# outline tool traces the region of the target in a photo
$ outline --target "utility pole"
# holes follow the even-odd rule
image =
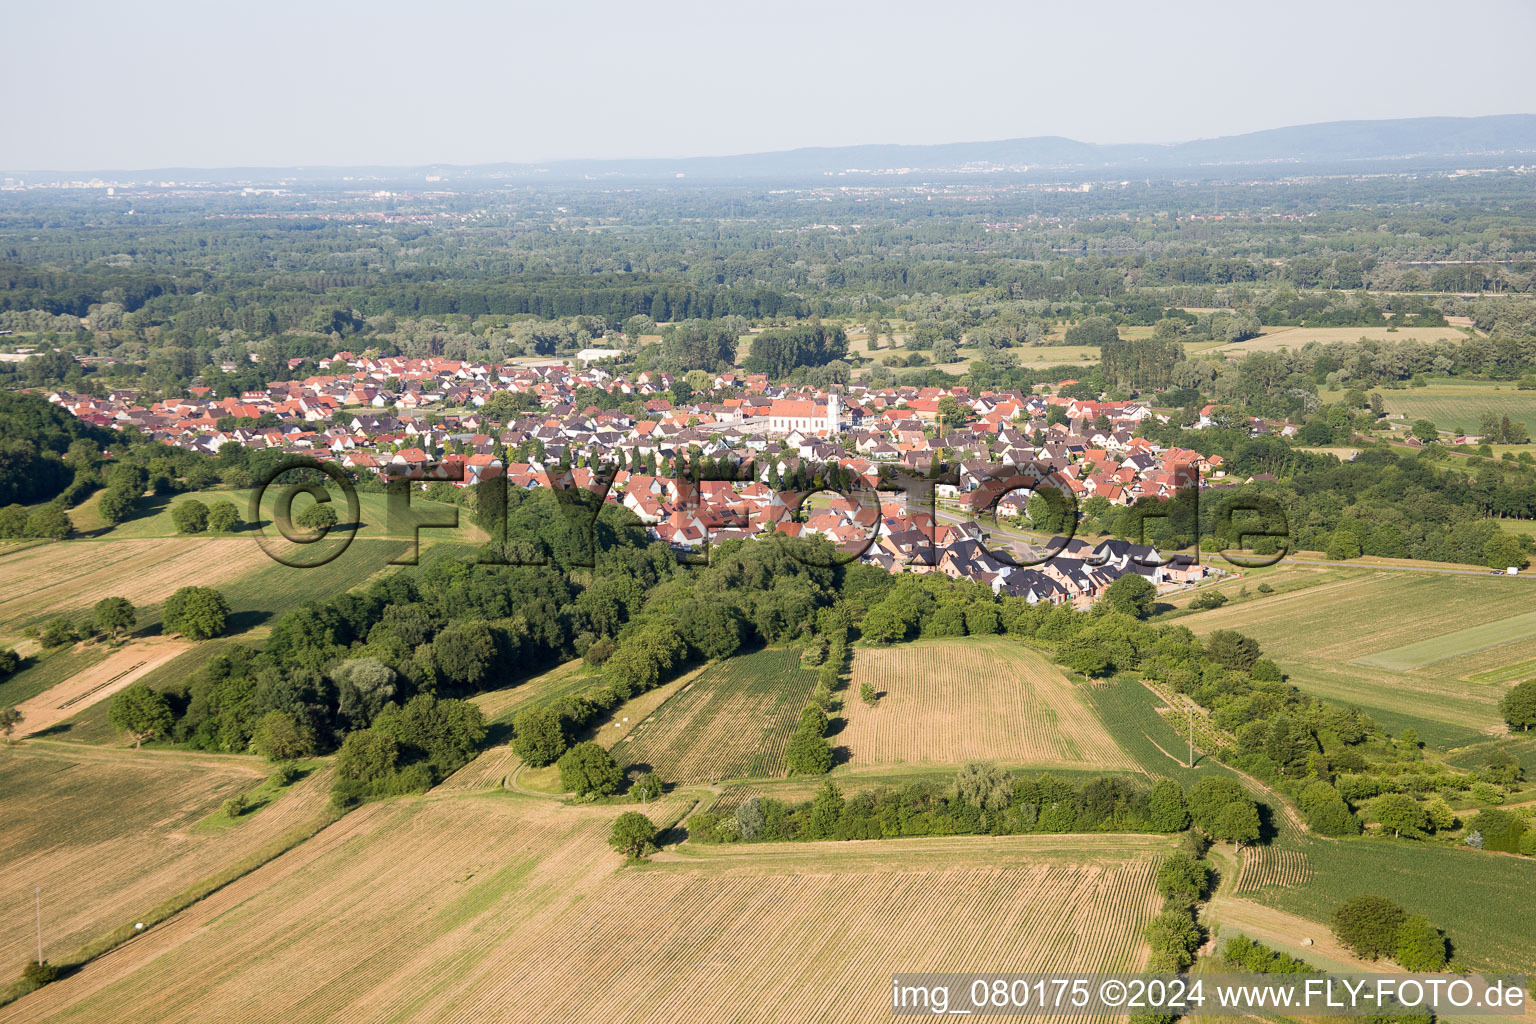
[[[41,930],[40,903],[40,887],[35,886],[34,890],[35,896],[36,921],[37,925],[37,962],[40,966],[43,962],[43,952]]]
[[[1187,708],[1189,719],[1189,747],[1188,768],[1194,768],[1193,751],[1193,702],[1188,702]]]

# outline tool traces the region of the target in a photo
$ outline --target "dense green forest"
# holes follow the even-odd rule
[[[1174,314],[1183,337],[1241,340],[1264,325],[1360,326],[1444,324],[1444,315],[1468,316],[1494,339],[1464,354],[1463,370],[1504,374],[1529,365],[1530,304],[1515,300],[1536,288],[1536,208],[1519,176],[1433,177],[1277,184],[1152,181],[1080,192],[999,183],[858,191],[679,186],[505,188],[411,196],[323,190],[294,196],[184,195],[18,194],[0,208],[0,328],[41,336],[71,354],[100,360],[94,367],[42,356],[20,374],[33,384],[100,376],[122,384],[146,376],[173,390],[198,377],[236,389],[310,370],[287,365],[347,347],[489,359],[569,351],[627,326],[690,320],[789,325],[804,317],[897,318],[912,325],[909,346],[927,352],[964,338],[986,351],[1036,343],[1049,325],[1100,317],[1111,325],[1150,326]],[[1171,367],[1141,352],[1132,364],[1155,369],[1143,387],[1161,385]],[[1069,343],[1101,340],[1079,329]]]

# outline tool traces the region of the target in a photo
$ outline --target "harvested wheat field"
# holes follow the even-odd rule
[[[193,827],[231,796],[252,791],[264,780],[268,768],[255,758],[79,747],[35,740],[0,752],[0,861],[0,922],[0,963],[22,963],[33,949],[33,886],[41,886],[45,955],[57,963],[97,936],[135,920],[155,906],[321,812],[327,796],[322,771],[292,786],[272,803],[225,829],[206,830]]]
[[[1389,324],[1373,327],[1281,327],[1269,328],[1259,337],[1217,346],[1215,350],[1226,353],[1264,352],[1275,351],[1285,348],[1298,351],[1310,343],[1328,344],[1357,342],[1363,338],[1384,342],[1396,340],[1429,343],[1440,341],[1459,342],[1466,340],[1467,334],[1453,326],[1443,327],[1401,327],[1389,331]]]
[[[852,767],[884,763],[956,764],[986,758],[1009,764],[1131,770],[1134,766],[1067,678],[1040,655],[1002,638],[970,638],[920,642],[888,648],[859,648],[854,656],[850,689],[842,712],[848,722],[833,742],[848,749]],[[865,682],[884,694],[872,708],[856,697]]]
[[[851,1021],[889,1019],[889,975],[899,971],[961,971],[983,960],[1019,970],[1135,970],[1145,963],[1141,929],[1159,905],[1152,886],[1156,855],[1120,850],[1086,854],[1060,849],[1030,850],[982,839],[892,843],[877,853],[864,844],[788,844],[696,860],[682,860],[617,874],[530,955],[464,990],[470,1005],[505,1005],[517,994],[551,1010],[552,1019],[586,1022],[629,1020]],[[943,864],[920,865],[924,851],[938,855]],[[605,979],[600,990],[583,985],[591,976]]]
[[[79,972],[0,1010],[0,1021],[180,1021],[296,1024],[311,1021],[536,1021],[885,1020],[889,1015],[889,974],[898,970],[962,970],[984,962],[1021,970],[1138,969],[1146,961],[1141,929],[1158,907],[1152,876],[1169,840],[1152,837],[945,838],[868,843],[779,844],[663,855],[649,866],[627,866],[602,840],[619,807],[568,807],[535,798],[500,794],[402,800],[366,806],[299,847]],[[681,814],[686,804],[673,797],[650,810],[658,824]]]
[[[18,738],[43,732],[116,693],[194,646],[192,642],[158,637],[126,645],[63,682],[16,706],[24,717],[19,727]]]
[[[123,596],[140,607],[161,603],[180,587],[190,585],[216,586],[272,562],[252,538],[200,539],[168,538],[158,539],[51,543],[0,557],[0,627],[6,635],[19,634],[21,628],[55,615],[87,609],[104,596]]]
[[[404,799],[363,806],[307,841],[60,981],[0,1009],[0,1020],[264,1022],[411,1020],[549,1020],[548,1008],[517,998],[493,1004],[464,1002],[464,987],[506,974],[514,964],[548,956],[541,948],[589,905],[602,909],[594,894],[624,862],[605,842],[612,820],[628,807],[567,807],[545,799],[498,794]],[[679,817],[692,802],[670,797],[651,806],[650,817],[660,825]]]

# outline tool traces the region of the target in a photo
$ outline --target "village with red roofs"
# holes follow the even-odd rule
[[[826,537],[845,556],[895,571],[938,572],[983,582],[996,593],[1086,609],[1124,572],[1139,572],[1166,593],[1222,573],[1217,567],[1122,540],[1030,537],[1001,526],[995,539],[983,522],[1025,524],[1026,504],[1034,490],[1052,487],[1073,503],[1099,498],[1113,507],[1173,496],[1180,488],[1226,486],[1222,456],[1160,447],[1137,433],[1156,414],[1147,403],[1063,398],[1064,381],[1029,392],[851,385],[828,392],[789,389],[760,374],[717,373],[707,400],[676,401],[673,374],[651,371],[620,377],[603,366],[552,362],[496,365],[441,358],[372,357],[344,351],[321,363],[328,372],[216,400],[205,387],[143,407],[129,391],[95,397],[54,390],[48,399],[85,421],[138,431],[163,443],[213,454],[228,444],[333,462],[357,474],[471,486],[503,475],[510,488],[582,486],[632,510],[655,538],[686,554],[733,537],[779,534]],[[926,500],[888,486],[897,478],[935,481]],[[828,466],[837,466],[842,488],[821,487]],[[957,426],[940,411],[946,398],[960,411]],[[712,480],[678,469],[703,464]],[[611,397],[601,404],[583,402],[597,391]]]

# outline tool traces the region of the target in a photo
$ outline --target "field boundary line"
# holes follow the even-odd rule
[[[203,878],[151,908],[133,921],[144,923],[144,932],[127,923],[90,941],[56,965],[67,976],[121,947],[132,939],[177,915],[301,845],[344,817],[344,813],[328,809],[317,816],[270,841],[230,867]],[[22,981],[17,981],[0,991],[0,1008],[35,990]]]

